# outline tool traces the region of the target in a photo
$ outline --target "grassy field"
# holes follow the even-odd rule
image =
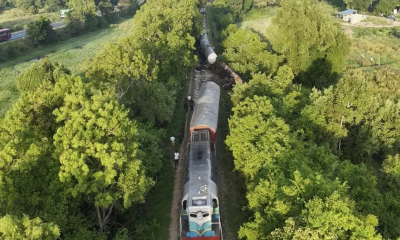
[[[239,28],[248,29],[258,33],[263,40],[268,39],[268,33],[267,28],[270,26],[272,18],[275,16],[276,10],[279,8],[275,7],[269,7],[271,8],[259,9],[253,9],[249,11],[243,21],[238,23],[237,24]]]
[[[26,29],[27,24],[34,21],[40,17],[38,16],[43,16],[50,19],[51,22],[57,22],[61,20],[60,17],[60,13],[58,12],[44,13],[34,14],[36,15],[21,10],[16,8],[6,8],[5,10],[1,11],[0,12],[0,26],[3,28],[8,28],[12,30],[10,31],[17,31],[21,30]]]
[[[393,20],[387,19],[382,17],[370,16],[366,16],[368,17],[361,22],[368,22],[378,25],[393,25]]]
[[[133,28],[133,19],[130,19],[123,22],[110,28],[90,33],[51,45],[44,48],[33,51],[23,56],[0,65],[0,117],[3,117],[6,112],[18,98],[18,91],[15,86],[14,81],[15,77],[22,71],[31,65],[31,60],[39,56],[47,56],[52,61],[56,61],[64,65],[71,70],[73,74],[78,75],[83,73],[85,60],[95,55],[104,43],[112,41],[115,42],[120,38],[129,34],[131,28]]]
[[[357,68],[361,67],[367,70],[382,67],[388,67],[396,70],[400,70],[400,39],[395,35],[400,29],[384,28],[356,28],[345,28],[348,35],[352,42],[352,47],[347,59],[347,64],[348,68]],[[362,54],[364,51],[364,58],[362,58]],[[371,57],[373,57],[373,62],[371,62]]]

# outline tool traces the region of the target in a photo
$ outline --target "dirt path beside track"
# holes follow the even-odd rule
[[[189,109],[188,112],[185,116],[185,133],[183,142],[180,145],[179,151],[180,157],[178,166],[175,173],[174,182],[173,198],[171,208],[170,217],[171,221],[169,229],[169,240],[176,240],[180,239],[180,234],[179,236],[181,202],[182,196],[183,194],[184,182],[186,174],[187,159],[188,153],[189,129],[188,124],[191,118],[190,117],[192,113]],[[190,75],[188,91],[188,95],[193,95],[193,91],[194,67]],[[173,159],[173,153],[171,153],[171,159]]]

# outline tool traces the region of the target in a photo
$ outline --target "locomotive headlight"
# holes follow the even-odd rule
[[[199,211],[197,214],[198,219],[201,220],[202,218],[202,212]]]

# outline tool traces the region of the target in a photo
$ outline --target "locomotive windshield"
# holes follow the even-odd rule
[[[203,206],[207,205],[207,200],[205,199],[197,199],[193,198],[192,203],[193,206]]]

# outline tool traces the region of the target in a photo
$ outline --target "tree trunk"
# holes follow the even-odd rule
[[[114,204],[112,203],[109,207],[105,208],[106,207],[102,207],[96,206],[97,215],[99,224],[99,230],[97,230],[101,233],[103,233],[106,225],[111,214]]]

